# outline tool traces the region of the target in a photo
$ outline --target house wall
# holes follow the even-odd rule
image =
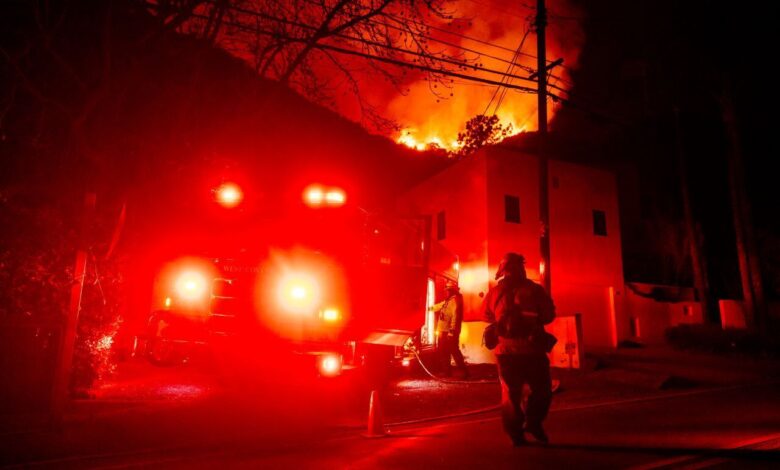
[[[550,164],[550,221],[553,270],[553,281],[562,283],[610,286],[622,290],[623,276],[620,225],[616,182],[613,173],[578,165],[553,160]],[[594,210],[603,211],[606,219],[606,236],[594,234]]]
[[[640,283],[632,283],[635,289],[627,288],[625,292],[625,309],[627,320],[625,327],[620,333],[621,339],[630,339],[639,341],[645,344],[662,344],[665,340],[665,332],[667,328],[683,324],[699,324],[704,322],[700,303],[692,300],[670,301],[661,301],[638,294],[635,290],[648,293],[652,291],[655,286],[650,284]],[[679,297],[689,299],[693,299],[693,288],[684,288],[689,292]]]
[[[616,183],[613,175],[605,171],[558,161],[550,161],[549,175],[552,293],[559,315],[581,315],[585,346],[613,347],[617,345],[619,324],[626,322],[622,313],[623,272]],[[526,258],[526,267],[529,278],[540,279],[538,180],[538,160],[536,156],[499,147],[488,149],[487,171],[488,233],[488,264],[492,273],[505,252],[512,251],[522,253]],[[507,195],[519,197],[521,220],[519,224],[505,221],[505,199]],[[606,236],[594,235],[594,210],[603,211],[606,217]]]
[[[464,295],[466,320],[478,320],[482,296],[494,282],[493,277],[500,259],[507,252],[512,251],[524,254],[529,278],[539,280],[539,261],[538,159],[534,156],[505,147],[492,147],[454,165],[420,185],[401,198],[400,208],[416,213],[432,215],[435,235],[436,213],[443,209],[447,215],[447,235],[441,243],[461,257],[460,285]],[[550,218],[553,286],[552,294],[560,316],[580,314],[584,346],[616,346],[619,331],[625,330],[626,319],[623,313],[623,275],[616,185],[614,176],[608,172],[553,160],[550,164]],[[520,223],[507,222],[505,216],[505,195],[518,197],[520,204]],[[607,236],[594,236],[593,209],[604,211],[606,218]]]
[[[509,251],[523,254],[526,260],[527,277],[538,281],[540,260],[539,245],[538,163],[536,157],[505,148],[496,147],[485,150],[487,157],[487,202],[488,258],[489,272],[494,274],[502,257]],[[505,195],[518,196],[520,203],[520,223],[505,222]]]
[[[559,161],[551,161],[549,171],[551,251],[551,260],[554,298],[559,299],[559,311],[564,315],[582,314],[583,341],[586,346],[616,347],[621,329],[625,322],[623,269],[617,187],[614,175],[606,171]],[[594,210],[601,211],[605,217],[606,235],[595,234]]]
[[[464,308],[466,312],[466,319],[476,319],[481,300],[479,293],[485,291],[483,279],[487,276],[486,254],[487,234],[485,157],[477,155],[452,166],[422,183],[401,197],[398,202],[399,210],[411,213],[431,216],[433,240],[437,240],[437,214],[441,211],[445,211],[446,227],[446,237],[438,242],[459,257],[460,270],[459,283],[461,291],[464,296]]]

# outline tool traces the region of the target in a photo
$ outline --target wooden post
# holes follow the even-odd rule
[[[64,412],[68,397],[69,380],[71,373],[73,356],[77,331],[77,326],[87,262],[87,233],[93,217],[96,201],[96,193],[88,192],[85,196],[81,224],[78,236],[78,245],[74,269],[74,275],[71,287],[70,300],[67,316],[61,330],[59,349],[52,390],[50,415],[52,428],[61,429]]]

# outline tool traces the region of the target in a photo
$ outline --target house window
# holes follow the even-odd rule
[[[601,236],[607,236],[607,232],[606,217],[605,211],[599,210],[593,210],[593,231],[594,235]]]
[[[442,211],[437,214],[437,240],[444,240],[446,237],[446,224],[445,211]]]
[[[520,203],[518,197],[509,195],[505,195],[505,221],[509,223],[521,223],[520,214]]]

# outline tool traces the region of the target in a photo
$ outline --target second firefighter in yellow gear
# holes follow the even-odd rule
[[[439,356],[442,362],[444,376],[452,376],[451,357],[455,360],[456,365],[461,369],[464,378],[469,378],[469,373],[459,346],[459,339],[463,317],[463,298],[456,283],[448,281],[445,287],[447,299],[434,305],[433,309],[438,315],[437,327]]]

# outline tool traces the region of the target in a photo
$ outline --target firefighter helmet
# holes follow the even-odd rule
[[[510,252],[506,253],[499,264],[495,277],[496,280],[508,274],[518,274],[524,271],[525,259],[521,254]]]

